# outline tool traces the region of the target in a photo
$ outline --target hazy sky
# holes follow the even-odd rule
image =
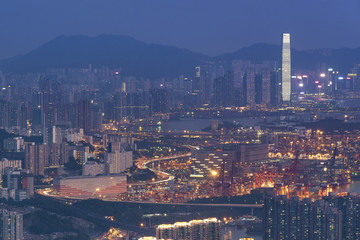
[[[0,59],[25,53],[60,35],[67,35],[80,34],[92,36],[103,34],[124,34],[146,42],[171,45],[190,49],[211,55],[233,51],[257,42],[280,43],[282,32],[290,32],[292,36],[292,46],[299,49],[325,47],[360,47],[360,0],[55,0],[0,0]]]

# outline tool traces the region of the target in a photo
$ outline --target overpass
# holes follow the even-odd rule
[[[156,230],[151,228],[146,228],[133,225],[122,222],[116,221],[112,221],[108,219],[106,219],[102,216],[98,216],[92,213],[88,213],[87,210],[82,209],[77,207],[74,208],[76,208],[80,211],[87,215],[87,220],[89,220],[94,223],[101,225],[104,225],[108,227],[113,227],[118,228],[132,232],[136,232],[136,233],[148,236],[155,236],[156,234]]]
[[[170,181],[172,181],[175,177],[172,175],[163,171],[162,171],[147,167],[148,164],[155,162],[157,162],[169,160],[182,158],[186,158],[191,157],[191,153],[186,153],[188,154],[177,155],[169,156],[161,158],[157,158],[148,160],[141,160],[136,163],[136,166],[140,169],[149,169],[163,179],[156,181],[150,181],[142,183],[133,183],[129,185],[136,186],[149,185],[167,182]]]
[[[261,208],[264,206],[261,204],[227,204],[219,204],[201,203],[162,203],[144,202],[137,202],[125,201],[121,201],[121,203],[125,203],[144,204],[160,205],[177,206],[189,206],[208,207],[221,207],[234,208],[232,207],[241,208]]]

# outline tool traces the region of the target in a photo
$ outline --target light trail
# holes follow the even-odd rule
[[[191,153],[187,153],[187,154],[176,155],[167,157],[160,158],[156,158],[149,160],[144,161],[140,161],[136,164],[139,169],[148,169],[156,174],[156,175],[161,176],[163,177],[164,175],[168,177],[167,178],[162,180],[149,182],[141,183],[135,183],[130,185],[134,186],[138,186],[152,184],[157,184],[171,181],[175,179],[176,178],[172,175],[166,172],[151,168],[150,169],[147,165],[151,163],[167,160],[170,160],[180,158],[190,157],[191,155]]]

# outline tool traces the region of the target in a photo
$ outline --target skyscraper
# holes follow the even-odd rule
[[[151,90],[150,91],[150,110],[152,115],[159,114],[164,114],[168,113],[169,109],[169,97],[168,90],[166,89],[153,89]]]
[[[285,102],[290,102],[291,94],[291,59],[290,38],[290,34],[288,33],[284,33],[283,35],[282,48],[282,101]]]
[[[244,76],[243,83],[243,89],[244,93],[243,96],[244,98],[243,103],[246,105],[254,105],[256,104],[255,99],[255,80],[256,76],[255,69],[253,68],[248,68]]]
[[[281,85],[280,80],[281,82],[280,76],[280,72],[275,66],[275,68],[270,74],[270,101],[271,105],[275,106],[279,104],[281,99]]]
[[[224,77],[216,78],[214,81],[214,104],[217,106],[225,107],[229,107],[234,106],[234,72],[230,71],[226,73]]]

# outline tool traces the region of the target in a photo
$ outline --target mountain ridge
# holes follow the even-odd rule
[[[0,68],[8,72],[39,72],[43,71],[47,68],[80,68],[87,67],[89,63],[96,67],[100,67],[105,66],[117,68],[122,68],[124,74],[144,77],[151,75],[156,77],[173,76],[177,76],[183,73],[187,74],[192,67],[206,61],[209,57],[189,50],[168,46],[156,44],[149,44],[124,35],[101,35],[94,37],[89,37],[81,35],[75,35],[71,36],[60,36],[25,54],[13,58],[0,61]]]
[[[59,36],[35,49],[25,54],[0,61],[0,69],[6,72],[42,72],[49,68],[86,68],[90,63],[94,67],[100,67],[104,66],[122,69],[122,74],[129,76],[148,77],[152,78],[167,77],[176,77],[183,74],[191,76],[194,72],[195,66],[203,64],[212,61],[223,64],[228,67],[231,65],[231,61],[237,59],[250,60],[254,63],[261,63],[265,61],[274,61],[281,62],[281,45],[262,43],[257,43],[250,46],[241,48],[236,51],[212,57],[182,48],[164,45],[143,42],[129,36],[121,35],[104,34],[94,37],[90,37],[83,35]],[[342,71],[348,71],[355,64],[360,64],[360,47],[358,48],[345,48],[333,49],[325,48],[301,50],[292,49],[292,64],[294,68],[301,69],[314,69],[324,63],[329,66],[336,68]]]

